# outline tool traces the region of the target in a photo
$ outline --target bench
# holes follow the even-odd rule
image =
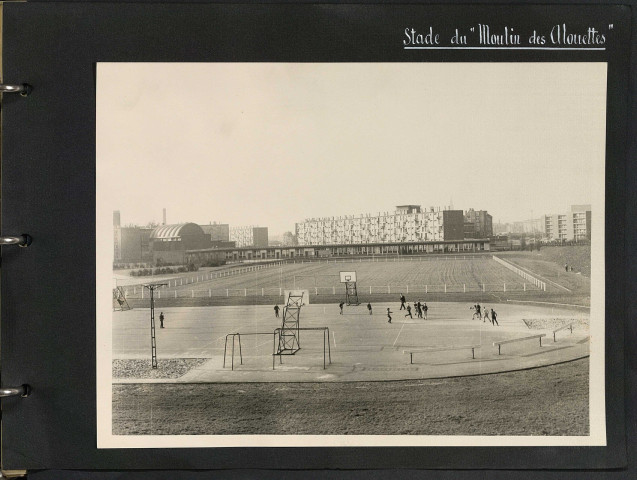
[[[572,335],[573,331],[573,324],[576,322],[572,322],[570,323],[565,325],[553,331],[554,342],[556,342],[556,333],[562,330],[569,328]]]
[[[475,349],[482,347],[479,345],[470,345],[468,346],[464,346],[441,348],[433,349],[411,350],[403,350],[403,354],[410,353],[410,364],[413,364],[413,353],[427,353],[447,351],[461,350],[472,349],[472,358],[475,359]]]
[[[537,339],[539,338],[540,346],[541,347],[542,346],[541,342],[542,338],[546,336],[546,334],[539,334],[537,335],[529,336],[525,337],[507,340],[502,341],[498,342],[493,342],[493,346],[497,345],[498,347],[498,355],[500,355],[501,347],[504,344],[517,342],[526,340]]]

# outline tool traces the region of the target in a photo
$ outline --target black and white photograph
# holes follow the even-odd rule
[[[607,64],[602,62],[226,63],[102,63],[96,69],[97,366],[98,440],[99,448],[281,446],[484,446],[605,445],[604,316],[604,261]]]

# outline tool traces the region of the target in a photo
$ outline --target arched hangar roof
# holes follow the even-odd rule
[[[202,228],[198,225],[194,223],[185,223],[179,224],[163,225],[155,228],[151,234],[150,239],[161,240],[174,239],[192,235],[203,235],[205,234]]]

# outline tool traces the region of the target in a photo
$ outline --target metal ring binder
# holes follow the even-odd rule
[[[19,387],[12,387],[0,388],[0,398],[16,396],[25,397],[29,396],[31,392],[31,388],[28,384],[24,384]]]
[[[20,95],[25,96],[30,95],[32,88],[29,84],[16,85],[4,84],[0,84],[0,92],[5,93],[20,93]]]
[[[0,236],[0,245],[11,245],[16,244],[21,247],[27,247],[31,245],[32,241],[32,237],[27,234],[23,234],[19,236]]]

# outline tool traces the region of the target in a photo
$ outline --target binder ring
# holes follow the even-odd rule
[[[20,93],[21,96],[26,96],[30,94],[33,88],[28,84],[17,85],[5,84],[0,84],[0,92],[5,93]]]
[[[30,395],[31,391],[31,386],[24,384],[19,387],[12,387],[0,388],[0,398],[11,397],[15,396],[26,397]]]
[[[31,245],[32,241],[32,237],[27,234],[23,234],[19,236],[0,236],[0,245],[11,245],[16,244],[21,247],[27,247]]]

